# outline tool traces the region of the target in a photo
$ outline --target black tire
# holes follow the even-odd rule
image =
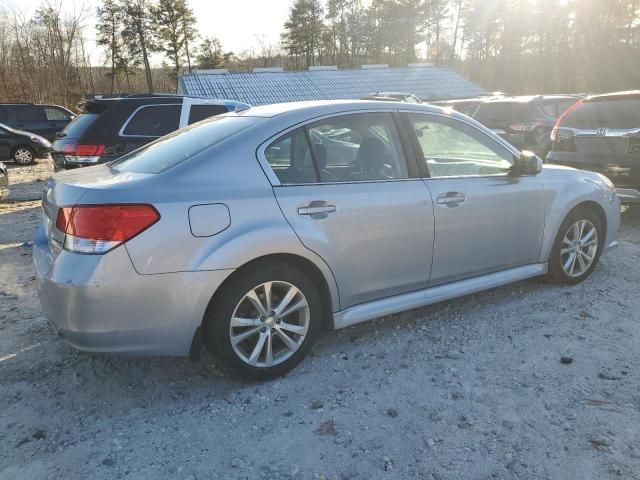
[[[35,152],[32,148],[23,145],[19,145],[14,148],[11,154],[11,157],[14,163],[21,165],[29,165],[34,163],[36,156]],[[24,154],[28,154],[28,158],[23,157]]]
[[[605,229],[602,218],[591,209],[584,207],[578,207],[571,212],[565,219],[560,227],[552,249],[549,261],[549,270],[547,278],[556,283],[573,285],[581,283],[589,277],[596,267],[603,249],[605,238]],[[597,248],[594,259],[588,269],[578,276],[572,276],[566,273],[563,267],[561,256],[561,252],[564,239],[572,226],[582,220],[586,220],[592,223],[595,227],[598,241]]]
[[[300,363],[311,350],[321,329],[324,308],[318,288],[308,275],[296,268],[283,263],[263,262],[238,271],[228,279],[214,296],[207,309],[203,323],[203,341],[208,350],[219,360],[223,367],[248,380],[264,380],[284,375]],[[306,299],[309,310],[309,323],[308,330],[297,350],[287,359],[273,366],[251,366],[237,354],[231,343],[230,326],[231,319],[238,305],[249,291],[266,282],[285,282],[296,287]]]

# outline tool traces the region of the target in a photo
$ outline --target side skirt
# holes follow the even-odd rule
[[[354,306],[334,314],[334,323],[335,329],[340,329],[373,319],[429,305],[485,290],[505,285],[530,278],[546,274],[549,266],[545,263],[527,265],[480,276],[405,294],[399,295]]]

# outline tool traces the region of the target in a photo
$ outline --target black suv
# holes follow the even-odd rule
[[[250,106],[234,101],[166,94],[151,94],[149,95],[132,95],[127,97],[88,100],[84,106],[84,112],[73,120],[57,137],[53,145],[53,157],[56,170],[68,169],[108,162],[116,159],[156,139],[183,127],[210,117],[231,111],[240,111]]]
[[[8,126],[14,129],[25,131],[39,135],[51,141],[54,139],[56,134],[64,129],[75,116],[75,114],[63,107],[56,105],[19,103],[17,104],[0,104],[0,123]]]
[[[630,91],[587,97],[568,110],[558,121],[552,133],[552,148],[547,157],[548,162],[602,173],[611,179],[617,188],[618,194],[624,202],[640,202],[640,91]]]
[[[550,135],[557,120],[567,109],[580,100],[580,96],[566,95],[507,97],[479,104],[472,116],[475,120],[489,128],[520,150],[529,150],[544,158],[551,147],[551,140]]]

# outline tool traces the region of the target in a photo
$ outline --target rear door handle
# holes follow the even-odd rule
[[[457,192],[448,192],[441,195],[437,198],[437,204],[441,205],[445,205],[451,207],[455,207],[459,206],[467,201],[467,198],[465,194]]]
[[[330,205],[316,206],[311,205],[304,207],[298,207],[298,215],[310,216],[326,214],[333,213],[337,211],[336,207],[334,205]]]

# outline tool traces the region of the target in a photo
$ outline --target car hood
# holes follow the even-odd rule
[[[19,135],[21,135],[27,137],[31,139],[37,139],[37,143],[50,147],[51,143],[45,138],[39,135],[29,132],[22,130],[18,130],[14,129],[13,132]]]

